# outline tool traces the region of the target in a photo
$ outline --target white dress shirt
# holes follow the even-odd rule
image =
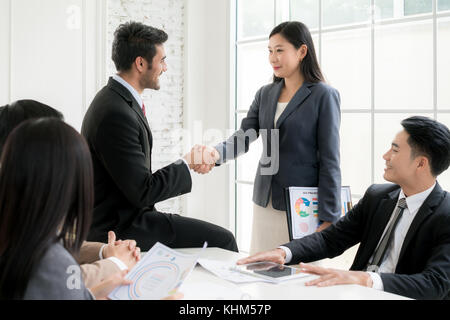
[[[414,218],[427,197],[430,195],[436,184],[435,182],[432,187],[420,193],[407,197],[404,194],[403,190],[401,190],[397,201],[402,198],[406,198],[407,208],[405,208],[401,217],[397,225],[391,241],[387,249],[386,256],[379,269],[379,273],[394,273],[396,268],[404,240]],[[372,279],[373,283],[372,289],[384,290],[384,288],[381,277],[378,273],[368,272]],[[289,248],[282,246],[278,247],[283,249],[286,254],[285,263],[289,263],[292,259],[292,253]],[[393,218],[393,213],[379,241],[380,242],[390,223]],[[373,257],[371,257],[370,262]]]
[[[137,90],[121,77],[117,74],[114,74],[112,77],[113,79],[121,84],[126,88],[127,88],[132,95],[134,97],[138,104],[141,108],[142,110],[143,102],[143,101],[140,95],[137,91]],[[184,158],[180,158],[185,164],[191,174],[190,169],[190,168],[187,162]]]
[[[279,118],[286,108],[288,104],[288,102],[278,102],[276,111],[274,119],[274,129],[276,126],[276,122],[277,122]]]

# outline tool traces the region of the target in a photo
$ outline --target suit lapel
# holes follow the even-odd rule
[[[296,93],[286,107],[286,108],[280,116],[276,124],[276,128],[279,128],[285,119],[300,106],[303,102],[311,93],[310,89],[309,88],[309,83],[305,82]]]
[[[144,124],[148,132],[148,135],[151,136],[151,131],[147,120],[143,113],[141,107],[127,88],[126,89],[123,85],[111,78],[110,78],[108,82],[108,87],[109,87],[121,96],[126,102],[138,115]]]
[[[427,198],[419,209],[410,226],[403,242],[398,261],[401,261],[403,255],[406,249],[419,228],[424,220],[432,213],[434,208],[442,201],[444,193],[440,186],[436,181],[436,186]]]
[[[367,256],[364,259],[364,263],[368,264],[367,263],[374,252],[377,246],[393,212],[398,199],[400,188],[388,193],[386,197],[380,200],[380,204],[376,212],[373,221],[373,225],[371,228],[371,233],[368,240],[367,245],[367,250],[365,250]]]

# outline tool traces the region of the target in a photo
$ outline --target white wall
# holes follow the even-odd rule
[[[2,0],[2,25],[2,39],[5,35],[7,46],[2,46],[1,63],[6,70],[1,83],[8,77],[6,85],[2,87],[0,102],[5,103],[20,99],[35,99],[54,107],[62,112],[69,123],[79,130],[86,107],[96,90],[94,79],[97,78],[96,69],[91,67],[96,64],[96,50],[97,34],[91,30],[96,30],[97,23],[96,14],[97,7],[96,2],[83,0],[41,0],[37,1],[21,0]]]
[[[0,106],[9,103],[10,97],[10,60],[10,0],[0,0],[0,43],[2,44],[0,47]]]
[[[221,141],[228,133],[231,121],[229,116],[230,100],[230,62],[231,56],[229,46],[231,33],[229,19],[231,1],[223,0],[187,0],[186,4],[185,73],[185,119],[184,126],[191,134],[194,143],[202,144],[206,143],[210,145]],[[229,214],[234,212],[234,203],[230,201],[231,184],[229,180],[229,171],[233,172],[233,164],[214,168],[210,174],[202,176],[193,173],[193,191],[187,199],[187,213],[191,216],[212,222],[228,228],[234,232],[234,225],[233,216]],[[209,139],[202,134],[211,129],[219,130],[220,135]]]

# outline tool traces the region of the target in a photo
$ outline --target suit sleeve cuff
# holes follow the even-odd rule
[[[381,277],[378,273],[370,272],[368,272],[368,273],[372,279],[373,283],[372,288],[378,290],[383,291],[384,289],[383,283]]]
[[[116,264],[117,266],[121,271],[125,270],[129,269],[128,268],[121,260],[116,257],[110,257],[106,260],[110,260]]]
[[[283,246],[280,246],[279,248],[285,251],[286,256],[285,259],[285,263],[289,263],[292,259],[292,254],[291,250],[287,247]]]
[[[184,158],[180,158],[180,161],[181,159],[186,166],[192,178],[191,170],[187,162]]]
[[[221,164],[225,163],[225,161],[223,151],[223,143],[219,144],[214,147],[217,151],[219,154],[219,160],[217,160],[215,164],[216,166],[220,166]]]

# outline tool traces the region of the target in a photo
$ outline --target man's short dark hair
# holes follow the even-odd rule
[[[401,124],[405,130],[409,134],[408,143],[412,149],[411,156],[414,158],[420,155],[427,157],[430,163],[431,169],[431,173],[436,177],[447,169],[450,164],[450,131],[445,125],[435,120],[421,116],[413,116],[402,121]]]
[[[142,57],[151,65],[153,59],[156,54],[156,45],[160,45],[167,41],[168,36],[164,31],[144,24],[139,22],[128,22],[119,26],[114,33],[114,38],[112,50],[112,59],[116,67],[117,71],[128,71],[137,57]]]

